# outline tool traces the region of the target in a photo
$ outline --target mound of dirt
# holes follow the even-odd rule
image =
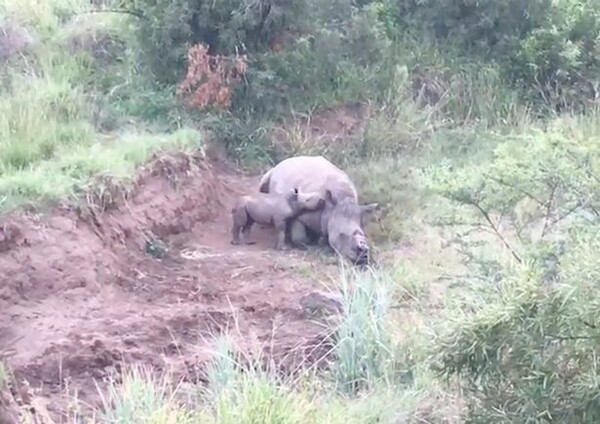
[[[313,282],[295,271],[303,263],[299,252],[275,252],[270,249],[272,232],[253,227],[255,245],[235,246],[230,244],[230,206],[234,195],[256,190],[258,178],[239,175],[203,159],[186,156],[160,155],[140,171],[132,190],[111,193],[112,202],[102,202],[103,196],[89,196],[97,202],[81,207],[61,207],[46,213],[16,213],[0,219],[0,346],[11,342],[11,354],[5,361],[14,372],[17,383],[27,381],[36,397],[45,399],[51,413],[57,416],[65,411],[68,400],[64,398],[64,387],[76,390],[79,398],[98,407],[98,395],[94,380],[99,382],[128,363],[144,363],[158,370],[168,370],[189,381],[202,380],[202,364],[211,357],[211,336],[230,329],[239,347],[250,348],[256,343],[265,345],[264,351],[288,367],[323,356],[325,351],[323,329],[302,311],[301,298],[315,289]],[[152,244],[162,246],[159,255],[147,247]]]

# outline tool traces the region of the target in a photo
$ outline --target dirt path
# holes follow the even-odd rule
[[[304,315],[300,306],[300,297],[319,287],[295,268],[304,266],[302,252],[276,252],[271,249],[272,233],[256,226],[253,230],[254,246],[231,246],[229,233],[231,200],[236,194],[256,190],[258,177],[241,176],[214,164],[181,156],[162,156],[141,172],[134,189],[128,196],[111,202],[107,211],[92,213],[63,208],[46,215],[32,214],[11,215],[0,219],[0,351],[20,382],[26,380],[55,415],[64,407],[64,387],[79,391],[77,396],[94,405],[99,401],[93,379],[101,380],[130,362],[150,364],[158,370],[169,369],[191,381],[201,380],[202,365],[210,356],[210,337],[229,328],[242,348],[262,343],[266,352],[292,366],[301,358],[320,355],[312,349],[323,340],[323,328]],[[167,255],[160,259],[146,253],[146,237],[150,233],[168,246]]]

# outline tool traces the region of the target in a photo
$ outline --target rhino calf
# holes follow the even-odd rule
[[[306,210],[315,211],[324,208],[326,202],[320,192],[301,192],[295,188],[284,195],[273,193],[257,193],[241,196],[237,199],[231,211],[233,224],[231,231],[232,237],[231,244],[236,245],[246,243],[246,239],[249,235],[252,225],[256,223],[268,226],[273,226],[277,232],[277,236],[274,248],[280,250],[285,249],[286,233],[290,222]]]

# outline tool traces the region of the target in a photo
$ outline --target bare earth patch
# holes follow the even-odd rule
[[[302,312],[300,298],[317,288],[313,280],[294,269],[302,264],[302,252],[276,252],[270,249],[272,235],[269,229],[252,228],[255,245],[235,246],[230,245],[230,209],[232,198],[239,193],[256,190],[258,178],[239,175],[214,161],[188,157],[162,155],[140,171],[131,194],[109,206],[103,213],[87,208],[57,208],[46,214],[18,213],[0,219],[0,346],[11,346],[4,360],[14,372],[17,386],[29,382],[36,398],[44,400],[52,414],[58,416],[66,410],[65,387],[78,391],[78,397],[95,407],[99,400],[94,379],[99,382],[129,362],[149,364],[158,370],[168,369],[189,381],[202,380],[201,366],[210,356],[210,336],[232,328],[240,346],[249,347],[258,342],[264,345],[264,352],[281,361],[285,368],[295,367],[300,360],[320,355],[314,349],[324,338],[323,329]],[[160,254],[149,254],[148,246],[160,242],[165,247]],[[30,396],[24,396],[21,402],[26,404]]]

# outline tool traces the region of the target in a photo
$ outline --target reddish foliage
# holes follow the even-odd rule
[[[237,55],[233,58],[217,55],[210,55],[206,44],[198,44],[191,47],[188,51],[188,65],[186,77],[179,85],[178,94],[183,96],[187,105],[191,107],[204,108],[211,104],[221,108],[227,108],[231,105],[232,87],[238,83],[247,71],[247,55]]]

